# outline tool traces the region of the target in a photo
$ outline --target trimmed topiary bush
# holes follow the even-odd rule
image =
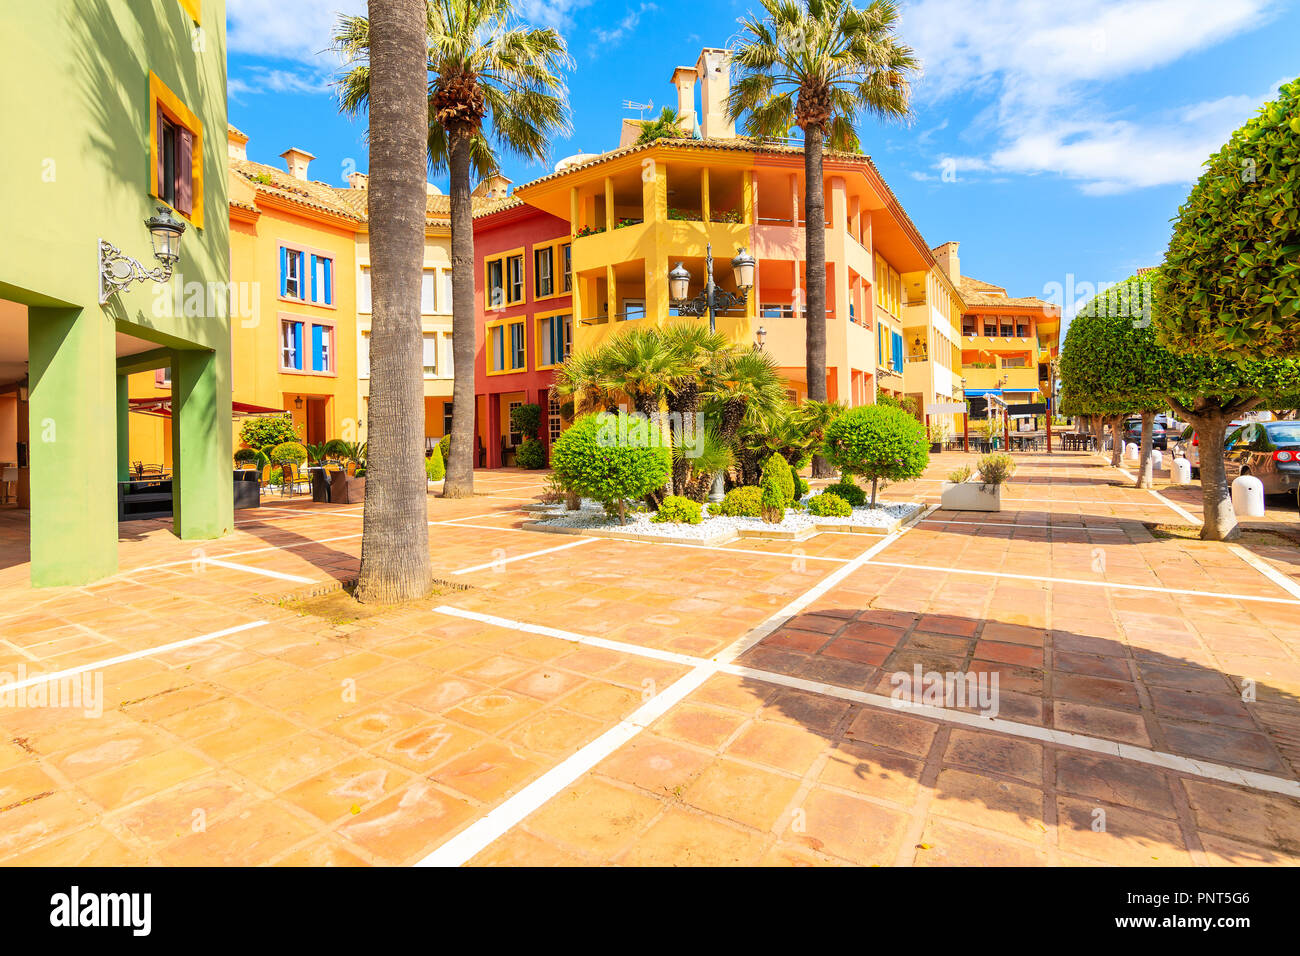
[[[242,444],[255,448],[264,449],[288,442],[295,442],[299,436],[291,420],[286,414],[255,417],[246,419],[240,427],[239,440]]]
[[[307,452],[304,446],[294,441],[287,441],[276,445],[269,454],[269,459],[272,463],[277,465],[292,464],[296,466],[301,465],[307,461]]]
[[[440,438],[438,443],[438,447],[444,462],[448,461],[450,453],[450,446],[451,436],[448,434]]]
[[[511,410],[509,417],[510,421],[510,430],[521,434],[525,440],[537,438],[541,424],[541,410],[539,405],[534,403],[525,403]]]
[[[825,491],[833,494],[847,502],[852,507],[862,507],[866,502],[866,492],[849,477],[845,476],[838,483],[828,486]]]
[[[780,487],[784,496],[785,506],[792,504],[795,499],[795,489],[794,476],[786,459],[781,454],[773,454],[768,457],[764,463],[761,474],[765,477],[771,472]]]
[[[875,508],[879,481],[902,481],[920,478],[929,462],[929,447],[925,427],[907,412],[888,405],[867,405],[847,410],[835,418],[826,429],[824,452],[828,460],[846,476],[857,475],[871,480],[871,506]]]
[[[602,413],[581,416],[556,441],[552,449],[551,468],[565,489],[600,502],[619,516],[620,524],[625,523],[627,500],[640,498],[663,485],[671,471],[670,449],[659,433],[647,421],[620,422],[620,416]]]
[[[807,506],[808,512],[813,515],[821,517],[849,517],[853,511],[851,505],[837,494],[828,490],[809,499]]]
[[[760,517],[762,508],[762,490],[756,486],[743,486],[732,489],[726,493],[722,501],[710,506],[710,514],[730,517]]]
[[[761,492],[761,500],[760,515],[763,521],[769,523],[780,523],[784,518],[786,502],[785,493],[777,474],[770,470],[763,478],[760,486]]]
[[[234,451],[233,458],[235,463],[240,464],[256,463],[261,454],[257,449],[251,448],[239,448]]]
[[[664,499],[657,512],[650,520],[656,523],[674,523],[699,524],[702,520],[701,505],[688,498],[675,495],[668,495]]]
[[[535,438],[526,438],[520,445],[516,452],[516,461],[519,466],[528,469],[535,470],[545,468],[547,463],[546,446],[539,440]]]
[[[445,465],[439,448],[435,446],[426,458],[426,473],[428,480],[433,481],[442,480],[445,476]]]

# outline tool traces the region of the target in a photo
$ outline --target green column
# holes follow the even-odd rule
[[[172,368],[173,512],[175,533],[183,539],[211,539],[229,532],[233,526],[233,468],[231,458],[231,415],[229,387],[220,388],[216,355],[211,351],[179,350],[174,353]]]
[[[118,374],[116,388],[116,400],[117,481],[128,481],[130,472],[129,451],[129,376]]]
[[[114,418],[117,401],[117,384],[114,323],[99,310],[35,307],[29,309],[31,576],[33,586],[77,585],[117,572],[117,450]]]

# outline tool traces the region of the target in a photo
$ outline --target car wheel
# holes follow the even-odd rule
[[[1200,468],[1191,468],[1191,474],[1194,479],[1199,480],[1200,478]]]

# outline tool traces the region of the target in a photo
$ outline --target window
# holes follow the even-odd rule
[[[1026,338],[1029,336],[1029,327],[1027,323],[1017,318],[1016,333],[1017,337]]]
[[[485,259],[485,284],[487,309],[498,309],[523,302],[525,297],[524,280],[524,257],[521,251],[501,254]]]
[[[511,369],[522,369],[526,367],[525,327],[523,322],[510,324],[511,352]]]
[[[281,326],[281,368],[302,370],[301,352],[302,342],[302,322],[294,321],[282,321]]]
[[[874,280],[876,304],[891,314],[896,316],[900,315],[902,296],[902,282],[900,274],[890,266],[878,253],[875,257],[875,273]]]
[[[326,306],[333,305],[333,258],[315,252],[281,244],[280,251],[280,297]],[[367,272],[367,299],[369,299],[369,277]]]
[[[366,313],[372,312],[371,279],[370,266],[362,266],[359,271],[358,286],[358,311]]]
[[[518,447],[522,442],[522,433],[511,430],[508,437],[508,443],[510,447]],[[508,403],[507,422],[513,425],[513,412],[522,406],[522,401],[512,401]]]
[[[442,280],[441,285],[442,289],[440,303],[442,313],[448,314],[452,312],[452,279],[450,270],[442,270]]]
[[[506,304],[504,280],[504,259],[499,258],[488,260],[486,264],[486,275],[487,309],[498,309]]]
[[[564,361],[570,353],[572,340],[572,318],[570,314],[543,317],[539,319],[538,336],[541,352],[538,368],[542,368],[557,365]]]
[[[562,291],[566,293],[571,292],[572,288],[572,274],[571,243],[563,243],[560,247],[563,273],[562,278]]]
[[[769,303],[760,306],[760,317],[765,319],[794,318],[794,310],[792,305],[788,305]]]
[[[171,384],[171,378],[170,367],[165,367],[155,370],[155,383],[157,387],[170,388]]]
[[[363,331],[361,334],[361,345],[358,354],[358,378],[370,378],[370,331]]]
[[[202,127],[195,115],[151,71],[149,78],[151,125],[150,147],[152,167],[150,175],[151,194],[165,202],[199,228],[203,226],[202,153]]]
[[[427,314],[436,313],[436,286],[437,272],[433,269],[424,269],[422,273],[421,286],[421,314]]]
[[[622,300],[623,307],[622,320],[629,321],[633,321],[646,318],[646,313],[645,300],[642,298],[626,298]]]
[[[443,435],[450,435],[452,430],[453,410],[453,402],[447,401],[443,403]]]
[[[1024,368],[1028,367],[1028,359],[1024,356],[1003,356],[1001,359],[1001,368]]]
[[[288,371],[306,371],[331,374],[334,370],[333,360],[334,346],[334,329],[332,325],[308,323],[301,320],[285,319],[281,321],[281,369]]]
[[[553,246],[534,249],[534,297],[541,298],[552,296],[555,292],[554,271],[554,260],[555,250]]]
[[[551,395],[548,402],[548,442],[553,445],[558,439],[561,433],[561,425],[560,402],[555,396]]]
[[[524,301],[524,259],[523,254],[507,257],[506,264],[507,288],[507,301],[509,305]]]
[[[1001,336],[1004,337],[1009,338],[1014,336],[1015,330],[1013,323],[1008,319],[1004,318],[1000,324]]]
[[[423,360],[423,372],[425,377],[436,377],[438,369],[438,333],[424,333],[422,338]]]
[[[489,373],[515,372],[526,369],[526,348],[524,319],[489,326],[487,330],[487,360]]]
[[[903,372],[903,338],[901,334],[897,332],[891,332],[891,366],[895,372]]]

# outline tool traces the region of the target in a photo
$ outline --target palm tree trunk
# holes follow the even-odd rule
[[[823,168],[823,130],[816,125],[804,129],[805,198],[807,289],[805,314],[807,398],[823,402],[828,400],[826,380],[826,275],[824,187]],[[834,472],[821,456],[813,456],[812,473],[814,477],[830,477]]]
[[[426,9],[423,0],[371,0],[370,176],[369,199],[373,303],[367,482],[357,599],[367,603],[394,603],[422,598],[432,589],[427,524],[427,485],[424,470],[424,414],[420,288],[424,248],[427,138],[427,92]]]
[[[458,498],[473,496],[474,436],[476,407],[475,380],[476,342],[474,297],[475,291],[473,227],[470,183],[472,130],[455,130],[449,132],[450,146],[449,152],[452,283],[453,416],[449,458],[442,497]]]

